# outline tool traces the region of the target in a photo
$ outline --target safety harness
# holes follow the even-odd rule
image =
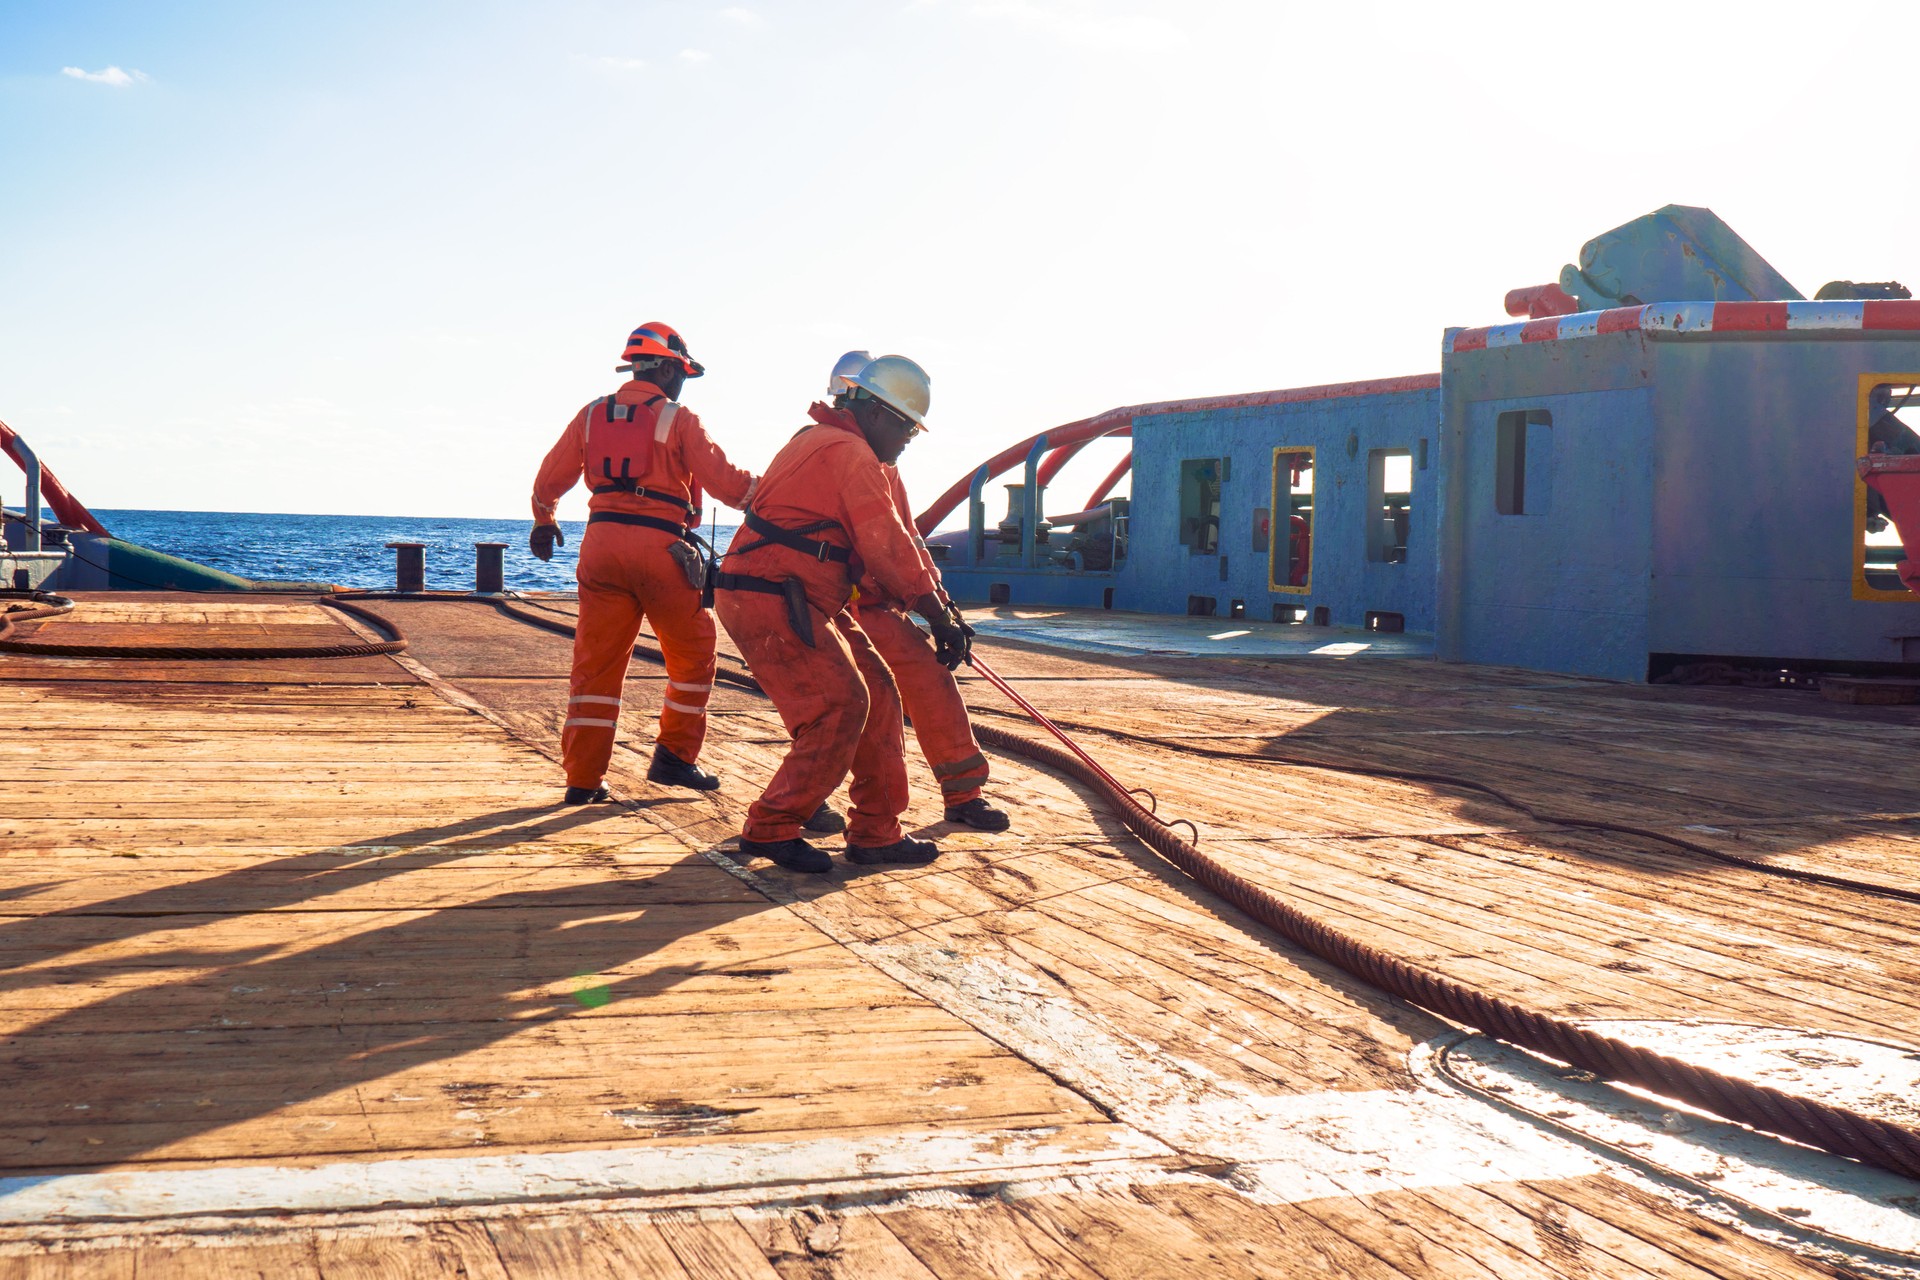
[[[637,405],[620,403],[615,396],[605,396],[587,406],[583,439],[590,479],[595,461],[604,482],[590,486],[593,495],[622,494],[666,504],[684,513],[679,521],[635,513],[601,510],[590,513],[587,524],[619,524],[653,529],[673,535],[679,542],[669,549],[692,587],[702,592],[703,605],[711,607],[714,585],[711,549],[689,527],[699,518],[696,505],[677,494],[645,488],[633,470],[645,475],[652,467],[655,448],[667,440],[679,404],[658,394]],[[650,409],[662,404],[650,429],[643,429],[637,420],[640,407]],[[613,469],[616,457],[620,466],[617,475]],[[595,440],[595,427],[599,426],[599,441]]]
[[[760,540],[732,550],[745,554],[773,544],[786,546],[820,562],[850,563],[852,553],[848,548],[809,538],[804,535],[843,528],[837,520],[825,519],[791,529],[774,524],[749,509],[743,516],[743,527],[758,535]]]
[[[750,510],[743,515],[743,528],[759,536],[757,541],[729,549],[729,553],[748,553],[776,543],[823,563],[851,564],[852,554],[848,548],[805,536],[844,526],[829,518],[790,529],[777,525]],[[811,614],[802,581],[793,575],[779,580],[748,575],[716,572],[711,581],[719,589],[781,596],[786,601],[789,624],[800,640],[809,648],[816,647]]]
[[[583,440],[590,468],[596,456],[604,483],[592,485],[591,492],[596,495],[620,493],[663,502],[683,509],[689,521],[698,517],[694,505],[677,495],[644,488],[632,473],[636,462],[643,475],[651,468],[654,449],[666,440],[680,405],[657,394],[638,405],[620,403],[615,396],[602,397],[587,408]],[[638,408],[650,408],[663,403],[650,433],[633,430]],[[596,418],[602,427],[600,448],[595,449],[593,436]],[[619,454],[620,474],[613,473],[614,455]],[[615,424],[630,424],[623,431]]]

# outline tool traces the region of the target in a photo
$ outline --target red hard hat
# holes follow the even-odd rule
[[[675,329],[662,322],[650,322],[635,329],[630,336],[622,355],[622,369],[632,365],[636,360],[659,358],[676,359],[684,365],[688,378],[703,376],[704,367],[691,358],[684,341]]]

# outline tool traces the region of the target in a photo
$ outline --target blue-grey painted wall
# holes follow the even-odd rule
[[[1676,332],[1638,329],[1446,353],[1439,390],[1389,392],[1136,418],[1130,556],[1114,574],[949,570],[948,582],[960,599],[985,600],[992,582],[1008,583],[1014,604],[1103,605],[1144,612],[1186,613],[1190,595],[1245,602],[1248,618],[1271,618],[1274,604],[1328,609],[1333,623],[1358,625],[1368,610],[1401,613],[1410,631],[1433,631],[1440,658],[1643,681],[1655,656],[1768,658],[1816,663],[1920,663],[1920,599],[1860,599],[1854,573],[1860,376],[1920,382],[1920,333],[1883,336],[1858,331]],[[1271,458],[1276,446],[1315,449],[1315,533],[1310,594],[1275,592],[1268,587],[1268,549],[1251,545],[1254,509],[1272,506]],[[1368,455],[1378,449],[1418,450],[1424,438],[1428,465],[1414,468],[1411,531],[1404,564],[1367,559]],[[1226,457],[1218,554],[1197,555],[1182,541],[1179,484],[1183,460]],[[1505,514],[1496,507],[1499,415],[1531,410],[1551,417],[1551,427],[1529,448],[1527,509]]]
[[[1429,632],[1433,626],[1440,392],[1415,391],[1324,399],[1259,407],[1152,416],[1135,420],[1130,558],[1116,601],[1119,607],[1151,612],[1185,613],[1190,595],[1214,596],[1223,615],[1234,598],[1245,601],[1249,617],[1270,618],[1275,603],[1305,608],[1327,606],[1334,624],[1359,625],[1368,610],[1401,613],[1408,631]],[[1252,544],[1253,511],[1272,506],[1272,451],[1285,445],[1315,449],[1314,530],[1309,595],[1269,590],[1269,550]],[[1366,554],[1369,452],[1396,449],[1414,454],[1407,560],[1400,563],[1372,562]],[[1212,457],[1232,460],[1222,491],[1219,555],[1196,555],[1181,540],[1178,482],[1183,460]],[[1418,455],[1424,439],[1428,465],[1421,469]]]
[[[1448,357],[1443,372],[1447,465],[1436,651],[1441,658],[1637,680],[1646,677],[1648,572],[1651,559],[1652,376],[1644,339],[1636,333],[1559,343],[1506,347]],[[1530,501],[1522,515],[1496,510],[1497,433],[1501,413],[1544,410],[1552,426],[1528,451],[1529,499],[1548,487],[1547,501]]]
[[[1649,644],[1652,652],[1882,663],[1920,660],[1920,600],[1854,599],[1855,460],[1859,455],[1857,407],[1861,374],[1920,375],[1920,339],[1800,338],[1789,336],[1717,340],[1655,339],[1658,433]]]
[[[1653,655],[1882,663],[1920,661],[1920,601],[1853,599],[1856,406],[1860,373],[1920,373],[1920,339],[1868,340],[1858,335],[1674,336],[1630,332],[1571,341],[1518,345],[1447,355],[1443,370],[1448,457],[1436,652],[1443,658],[1635,680],[1646,679]],[[1494,510],[1497,422],[1501,412],[1529,409],[1550,413],[1552,506],[1541,514],[1509,515]]]

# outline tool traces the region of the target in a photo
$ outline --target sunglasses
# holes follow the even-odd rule
[[[923,424],[916,422],[898,409],[875,397],[870,397],[875,405],[899,425],[907,428],[909,439],[923,433],[926,429]]]

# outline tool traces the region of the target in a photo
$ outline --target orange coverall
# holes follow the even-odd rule
[[[957,807],[979,797],[989,776],[988,762],[972,733],[969,714],[952,673],[938,662],[933,641],[907,614],[904,601],[890,595],[869,571],[858,584],[856,619],[894,676],[907,717],[911,720],[920,749],[940,786],[946,808]],[[915,528],[908,498],[896,467],[886,466],[895,508],[908,530]],[[940,576],[921,538],[914,538],[924,569],[938,582]]]
[[[815,403],[810,412],[817,426],[797,434],[774,458],[755,493],[753,509],[760,517],[789,530],[830,519],[838,526],[801,536],[850,549],[863,571],[775,543],[748,551],[730,550],[723,571],[777,581],[794,576],[803,583],[815,644],[808,647],[793,630],[783,598],[747,591],[721,589],[715,604],[721,620],[772,700],[794,741],[772,781],[750,808],[742,835],[752,842],[773,842],[799,838],[802,824],[853,770],[847,843],[865,848],[893,844],[903,836],[899,820],[908,803],[900,704],[894,681],[848,609],[854,576],[869,574],[893,598],[911,601],[935,590],[937,582],[895,505],[887,473],[850,414]],[[734,547],[750,547],[761,538],[745,527],[735,536]]]
[[[591,521],[582,541],[576,573],[579,589],[579,618],[574,645],[567,714],[561,743],[568,786],[590,788],[600,785],[611,757],[621,704],[624,677],[643,618],[650,622],[664,654],[668,679],[656,742],[684,761],[695,762],[705,738],[707,705],[715,669],[716,632],[713,619],[668,549],[677,539],[665,530]],[[641,487],[695,504],[695,483],[729,506],[744,507],[756,484],[755,476],[731,464],[689,409],[677,409],[666,438],[656,442]],[[533,486],[532,507],[536,523],[553,523],[555,503],[579,481],[595,482],[586,472],[586,423],[591,404],[578,412],[543,461]],[[669,502],[618,492],[593,494],[588,510],[650,516],[682,524],[687,512]],[[664,394],[645,379],[633,379],[617,390],[616,404],[641,405]]]

